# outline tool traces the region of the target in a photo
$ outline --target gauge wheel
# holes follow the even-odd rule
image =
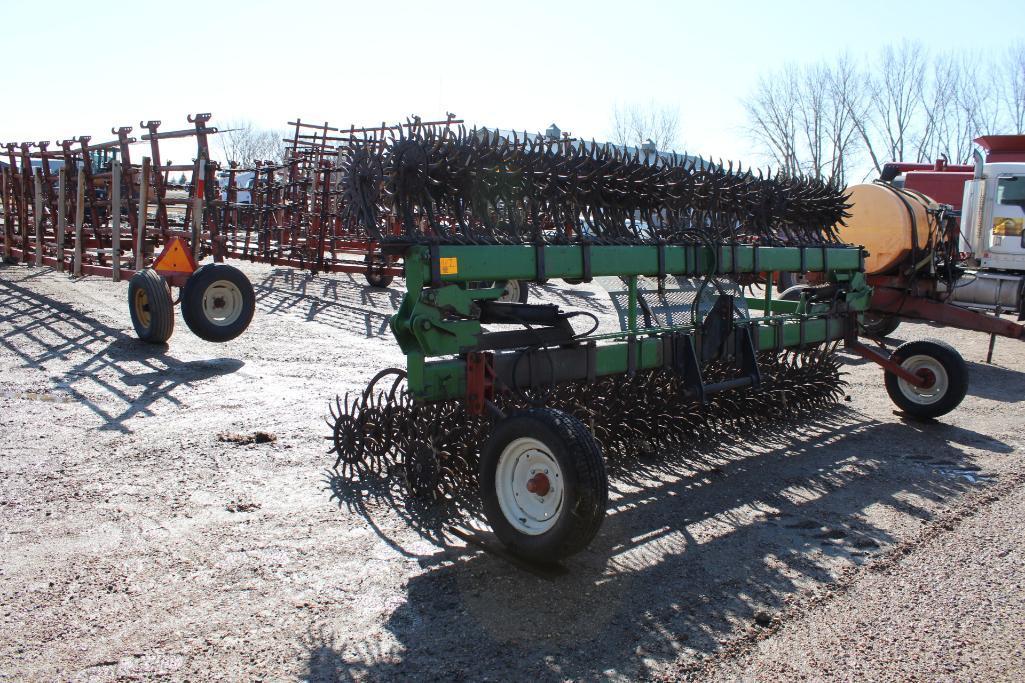
[[[201,267],[190,276],[183,287],[181,297],[182,316],[190,330],[202,339],[213,342],[226,342],[239,336],[248,328],[255,311],[255,295],[252,285],[244,273],[232,266],[219,263],[211,263]]]
[[[529,286],[526,281],[514,280],[508,280],[505,284],[505,292],[497,301],[501,302],[516,303],[527,303],[529,296]]]
[[[371,287],[382,288],[386,288],[392,283],[394,278],[392,275],[386,274],[385,270],[389,265],[389,261],[387,257],[381,254],[368,254],[365,258],[366,268],[365,277],[367,282]]]
[[[966,395],[968,386],[968,371],[966,363],[957,351],[948,344],[933,340],[905,342],[894,350],[890,358],[912,373],[926,379],[929,383],[924,387],[918,387],[890,372],[885,372],[885,387],[892,401],[907,415],[920,419],[932,419],[950,412],[960,404]]]
[[[524,559],[541,563],[553,563],[585,548],[598,532],[605,515],[608,502],[608,480],[599,445],[581,421],[555,409],[539,408],[517,413],[499,421],[482,449],[480,465],[480,483],[483,508],[487,519],[499,540],[514,554]]]
[[[900,318],[896,316],[872,312],[865,312],[859,325],[860,329],[865,335],[877,337],[886,337],[893,333],[900,325]]]
[[[527,303],[529,296],[529,286],[526,281],[518,280],[509,280],[505,282],[503,294],[496,301],[504,303]],[[468,286],[472,289],[482,289],[494,287],[496,283],[492,281],[471,281]]]
[[[128,293],[130,314],[133,326],[139,339],[147,343],[160,344],[166,343],[173,333],[174,325],[174,309],[169,286],[163,278],[152,269],[148,268],[137,272],[130,280]]]

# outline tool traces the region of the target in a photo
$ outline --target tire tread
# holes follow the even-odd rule
[[[564,412],[549,408],[533,408],[513,414],[499,422],[482,451],[481,462],[481,492],[486,514],[497,536],[514,554],[532,561],[550,563],[571,555],[584,549],[599,531],[608,505],[608,480],[599,445],[583,423]],[[560,442],[572,465],[573,489],[578,495],[573,508],[564,511],[567,521],[560,520],[551,530],[537,536],[526,536],[515,531],[503,518],[493,489],[494,475],[485,475],[485,468],[496,467],[501,448],[512,439],[506,437],[508,431],[513,430],[512,438],[525,434],[527,426],[540,427],[531,431],[531,435],[538,436],[538,432],[546,430]]]
[[[930,405],[920,405],[907,400],[900,388],[898,378],[895,374],[886,371],[884,380],[886,389],[891,399],[903,412],[916,419],[932,419],[948,413],[956,408],[966,396],[969,384],[969,372],[964,359],[954,347],[947,343],[936,339],[925,339],[906,342],[897,347],[890,356],[898,363],[911,356],[918,355],[927,355],[933,357],[943,365],[948,375],[948,390],[946,395],[938,401]]]
[[[153,344],[165,344],[172,335],[174,328],[174,308],[170,293],[164,280],[153,268],[147,268],[137,272],[130,280],[128,293],[130,316],[137,335],[141,341]],[[134,306],[135,291],[140,288],[145,291],[149,302],[151,323],[149,329],[142,327],[141,322],[136,318]]]
[[[226,342],[239,336],[248,328],[255,311],[255,294],[251,283],[242,271],[232,266],[221,263],[209,263],[200,267],[189,277],[181,291],[181,309],[183,318],[190,330],[199,337],[207,341],[216,342]],[[243,298],[244,309],[238,320],[230,326],[219,327],[209,322],[202,313],[202,296],[207,287],[218,280],[228,280],[240,288]]]

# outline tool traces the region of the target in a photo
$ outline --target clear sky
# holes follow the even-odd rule
[[[140,119],[163,119],[165,129],[184,128],[186,113],[212,111],[214,124],[243,116],[265,127],[279,127],[295,117],[334,124],[393,122],[415,113],[430,119],[451,110],[471,123],[537,131],[554,122],[575,135],[607,140],[614,104],[653,101],[679,108],[684,146],[691,153],[758,162],[743,129],[742,100],[760,73],[787,63],[828,59],[844,49],[859,57],[907,38],[932,49],[969,48],[988,54],[1025,37],[1025,0],[979,3],[960,1],[871,0],[654,2],[642,0],[606,2],[447,2],[276,0],[181,2],[49,0],[0,0],[0,23],[4,28],[4,100],[0,141],[55,139],[86,133],[107,141],[111,125],[136,125]],[[994,40],[993,25],[1004,37]]]

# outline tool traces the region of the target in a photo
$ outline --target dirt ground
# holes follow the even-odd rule
[[[16,266],[0,266],[0,680],[224,679],[229,680],[524,680],[675,678],[966,678],[1019,680],[1024,676],[1022,534],[1025,435],[1018,419],[1025,396],[1025,361],[1018,342],[998,340],[994,364],[985,365],[986,336],[904,323],[891,339],[940,338],[955,344],[970,363],[970,394],[957,411],[931,424],[909,423],[893,412],[878,367],[848,357],[849,402],[802,429],[694,453],[640,483],[615,481],[610,513],[592,547],[567,561],[564,575],[543,579],[414,521],[402,507],[343,485],[331,473],[323,417],[334,394],[361,389],[372,375],[403,360],[386,327],[402,289],[367,290],[359,276],[318,276],[271,266],[245,265],[260,299],[251,329],[224,346],[200,341],[179,320],[168,348],[139,344],[131,330],[125,284]],[[539,299],[609,315],[600,291],[533,288]],[[259,432],[275,437],[261,442],[241,437]]]

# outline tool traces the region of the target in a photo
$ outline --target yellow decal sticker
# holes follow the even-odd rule
[[[454,275],[458,274],[458,259],[455,257],[442,257],[440,260],[440,275]]]
[[[996,217],[993,223],[993,234],[997,236],[1022,236],[1025,219],[1021,218]]]

